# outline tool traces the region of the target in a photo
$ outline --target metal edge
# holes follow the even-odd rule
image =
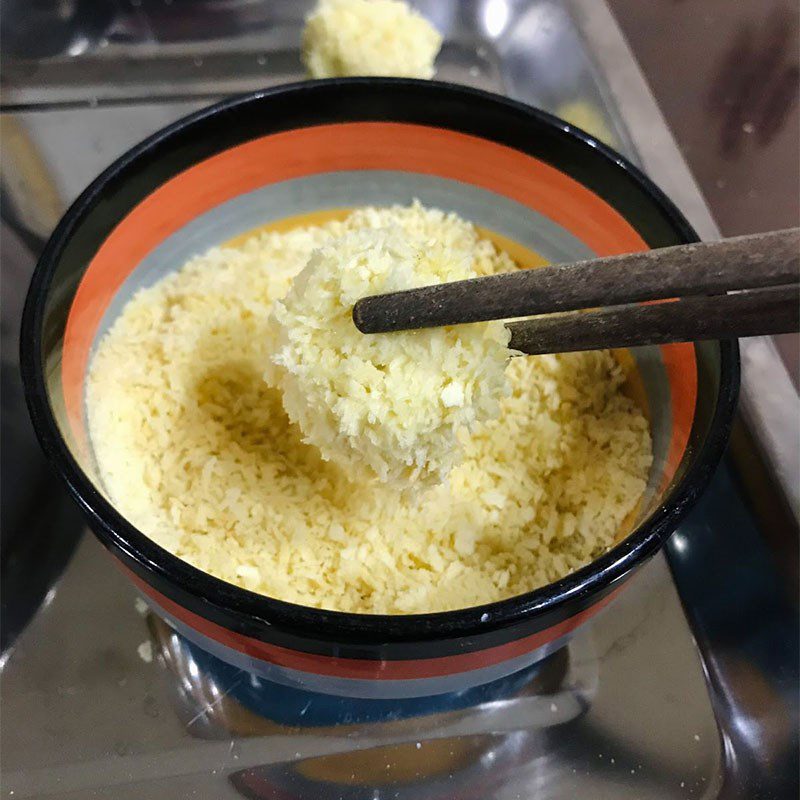
[[[796,796],[796,745],[797,739],[796,702],[786,695],[768,713],[786,716],[786,753],[776,762],[776,742],[753,734],[756,729],[748,725],[749,683],[729,656],[745,650],[753,641],[746,633],[731,637],[729,628],[721,632],[714,611],[714,595],[721,590],[719,576],[704,583],[706,589],[685,597],[693,576],[668,542],[665,553],[704,666],[709,693],[717,716],[723,753],[724,775],[718,797],[733,800],[750,796],[757,785],[765,797]],[[605,76],[635,146],[639,149],[643,169],[660,184],[705,240],[718,238],[720,233],[698,187],[609,8],[596,0],[564,0],[585,36],[587,48]],[[798,395],[770,337],[747,339],[740,343],[742,375],[741,420],[757,446],[770,474],[762,478],[782,494],[796,519],[800,510],[797,457],[800,453],[800,416],[789,411],[798,405]],[[796,660],[784,654],[780,663],[767,668],[771,684],[778,688],[796,681]],[[763,585],[754,592],[758,601],[763,601]],[[778,576],[764,576],[768,584]],[[791,617],[797,610],[793,607],[786,612]],[[769,639],[767,647],[775,648],[774,640]],[[718,539],[709,546],[720,547]],[[705,564],[697,567],[701,575]]]

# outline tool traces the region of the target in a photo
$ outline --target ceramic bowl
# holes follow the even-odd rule
[[[738,347],[732,340],[633,349],[651,423],[655,458],[644,501],[631,532],[593,563],[552,584],[498,603],[449,612],[402,616],[359,615],[302,607],[250,592],[203,573],[158,546],[120,514],[101,492],[85,433],[84,382],[93,347],[135,291],[183,264],[190,256],[272,221],[322,210],[370,204],[409,203],[412,199],[453,211],[552,263],[692,242],[697,237],[679,211],[637,168],[590,136],[539,110],[481,91],[433,82],[386,79],[348,79],[291,85],[230,99],[174,123],[122,156],[79,197],[51,236],[33,277],[23,320],[22,367],[31,416],[44,450],[84,512],[93,531],[156,610],[187,639],[219,659],[280,684],[308,691],[370,700],[460,697],[479,686],[502,684],[565,642],[570,633],[608,604],[636,569],[657,552],[704,488],[725,447],[738,388]]]

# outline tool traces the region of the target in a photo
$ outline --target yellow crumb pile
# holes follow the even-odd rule
[[[325,459],[338,463],[353,481],[377,479],[401,490],[435,485],[444,481],[461,454],[457,436],[460,429],[499,415],[499,400],[506,388],[505,371],[509,333],[501,321],[370,336],[360,333],[352,321],[352,307],[360,297],[474,277],[472,248],[451,248],[447,243],[410,236],[409,231],[396,227],[355,230],[320,247],[294,282],[288,296],[274,305],[276,336],[272,366],[265,379],[282,392],[284,409],[303,432],[305,441],[317,447]]]
[[[441,46],[442,38],[438,31],[421,15],[402,0],[321,0],[307,19],[302,38],[302,57],[310,76],[316,78],[363,76],[387,76],[431,79],[435,73],[434,62]]]
[[[283,408],[281,393],[263,381],[264,366],[272,357],[269,315],[314,251],[352,231],[396,226],[454,247],[473,248],[475,272],[482,275],[514,268],[513,263],[460,218],[416,205],[403,208],[357,210],[342,222],[255,235],[237,248],[215,248],[133,297],[99,345],[91,365],[86,395],[90,433],[106,492],[124,515],[161,545],[197,567],[230,582],[270,596],[310,606],[366,613],[421,613],[472,606],[518,594],[555,580],[583,565],[611,545],[642,494],[652,459],[648,421],[621,390],[626,375],[607,351],[509,359],[505,372],[511,393],[501,399],[499,417],[459,431],[464,456],[444,484],[422,491],[412,502],[374,482],[352,482],[345,471],[307,444]]]

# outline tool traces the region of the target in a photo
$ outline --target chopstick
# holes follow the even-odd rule
[[[358,329],[367,334],[545,314],[603,306],[611,308],[576,314],[562,314],[507,323],[512,333],[511,348],[530,354],[772,334],[800,329],[800,228],[666,248],[626,255],[484,277],[363,298],[354,305],[353,318]],[[680,300],[643,306],[639,302],[681,298]]]
[[[575,312],[508,323],[511,334],[509,348],[529,355],[731,338],[792,332],[799,329],[800,285],[765,288],[709,297],[696,297],[645,305],[626,305],[585,313]]]

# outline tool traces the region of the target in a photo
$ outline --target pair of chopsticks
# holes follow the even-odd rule
[[[531,317],[506,323],[511,332],[510,348],[528,355],[774,334],[800,330],[800,227],[787,230],[665,248],[626,255],[489,276],[362,298],[353,307],[353,321],[361,332],[370,334],[484,321]]]

